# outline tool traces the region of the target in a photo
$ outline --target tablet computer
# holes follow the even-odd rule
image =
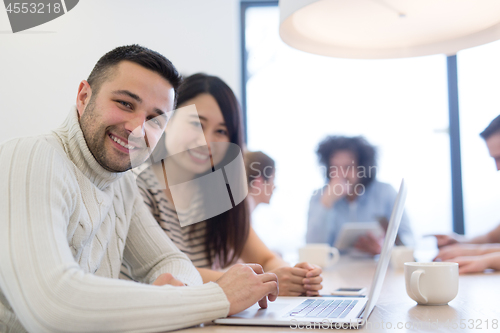
[[[384,231],[379,222],[375,221],[373,222],[351,222],[343,224],[335,242],[334,247],[340,250],[347,249],[353,247],[358,238],[367,234],[372,233],[376,238],[384,236]]]

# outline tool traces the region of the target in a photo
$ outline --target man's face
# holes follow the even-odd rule
[[[132,62],[122,61],[113,69],[112,75],[103,82],[97,94],[93,94],[86,81],[81,83],[77,100],[77,106],[80,118],[80,124],[89,149],[100,165],[110,172],[122,172],[140,164],[145,161],[151,151],[156,145],[166,125],[167,114],[173,110],[175,94],[172,85],[159,74]]]
[[[488,148],[490,155],[490,156],[494,158],[496,164],[497,170],[500,170],[500,133],[496,133],[492,135],[486,140],[486,144]]]

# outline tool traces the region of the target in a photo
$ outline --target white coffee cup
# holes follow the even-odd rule
[[[306,262],[317,265],[324,268],[334,265],[338,261],[340,257],[339,251],[335,248],[331,247],[327,244],[309,244],[299,249],[299,262]]]
[[[458,278],[459,276],[458,263],[446,262],[431,262],[427,263],[413,262],[408,262],[404,264],[404,268],[407,294],[420,305],[445,305],[456,297],[458,293]]]
[[[395,269],[403,269],[404,267],[404,263],[407,262],[413,262],[415,261],[414,256],[414,250],[412,247],[400,246],[394,246],[392,250],[391,259],[391,266]]]

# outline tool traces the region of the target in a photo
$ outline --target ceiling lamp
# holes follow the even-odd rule
[[[500,39],[500,0],[280,0],[280,36],[284,42],[293,47],[303,51],[327,56],[345,58],[374,59],[412,57],[443,53],[447,55],[454,55],[460,50],[484,44]]]

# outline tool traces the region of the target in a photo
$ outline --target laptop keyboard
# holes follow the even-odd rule
[[[321,300],[307,299],[284,316],[289,318],[290,316],[298,318],[306,317],[323,318],[345,318],[358,302],[357,300],[349,301],[351,300]]]

